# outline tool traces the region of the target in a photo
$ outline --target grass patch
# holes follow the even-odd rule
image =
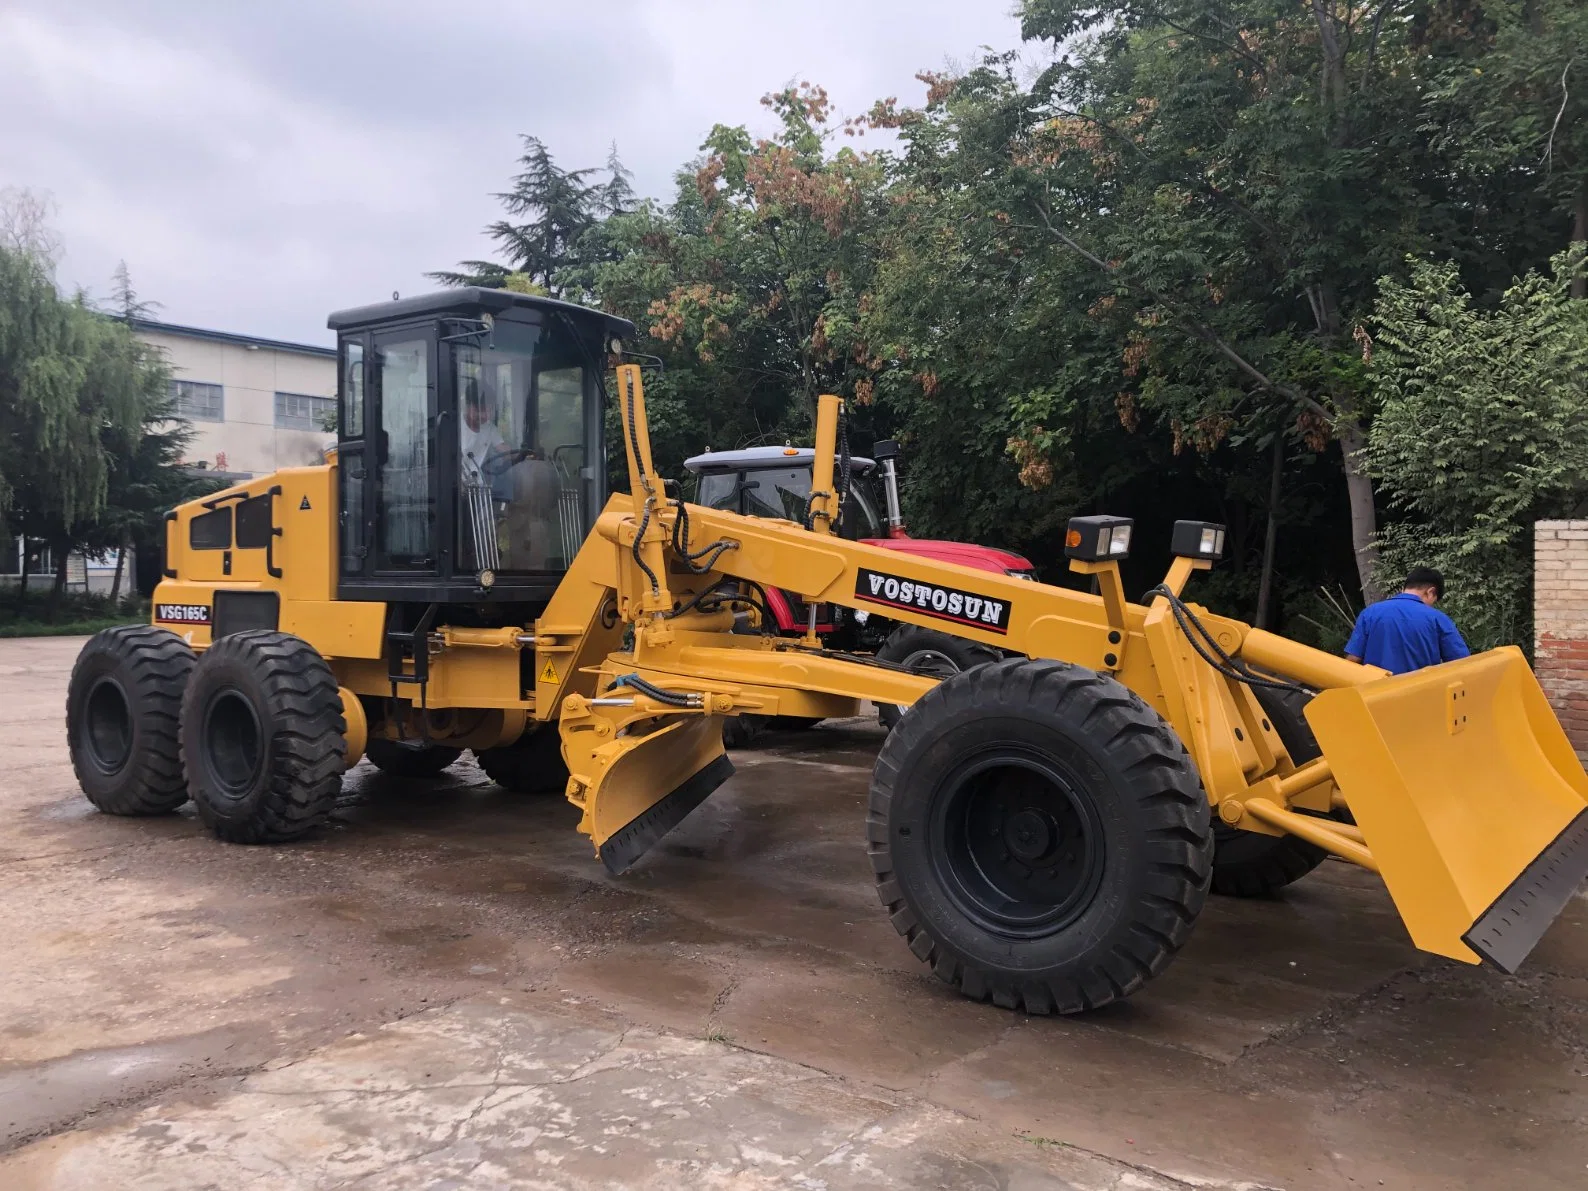
[[[1023,1133],[1016,1134],[1019,1139],[1035,1146],[1040,1149],[1057,1148],[1071,1148],[1071,1143],[1062,1140],[1039,1136],[1035,1136]]]
[[[0,622],[0,639],[9,638],[91,635],[103,629],[133,623],[145,623],[145,618],[132,616],[117,617],[55,623],[29,620]]]
[[[107,596],[87,593],[70,593],[58,598],[46,591],[30,592],[25,604],[18,605],[15,591],[0,592],[0,638],[10,638],[92,634],[106,628],[126,624],[147,623],[149,619],[148,601],[136,598],[113,602]]]

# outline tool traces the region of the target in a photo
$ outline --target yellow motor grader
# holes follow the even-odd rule
[[[883,549],[836,534],[844,509],[837,396],[820,399],[811,504],[800,522],[688,505],[653,466],[640,367],[619,362],[630,324],[589,309],[504,291],[465,289],[340,312],[337,454],[326,466],[286,469],[173,510],[151,625],[108,630],[86,644],[71,676],[67,727],[82,789],[101,811],[132,815],[169,812],[190,799],[219,838],[250,844],[293,840],[328,818],[344,771],[365,755],[388,771],[434,775],[469,748],[492,779],[515,790],[565,793],[605,867],[621,875],[734,771],[722,747],[724,716],[852,716],[863,699],[909,707],[875,762],[864,838],[883,906],[915,955],[968,996],[1035,1013],[1082,1011],[1129,995],[1162,970],[1189,936],[1210,887],[1268,893],[1332,856],[1380,873],[1416,946],[1461,961],[1515,970],[1588,873],[1588,780],[1519,650],[1502,649],[1395,678],[1209,612],[1183,599],[1187,583],[1222,554],[1221,526],[1179,521],[1164,582],[1134,603],[1120,585],[1132,527],[1124,518],[1076,517],[1066,534],[1070,569],[1091,578],[1096,595]],[[765,595],[772,589],[946,632],[1012,656],[940,681],[773,631]],[[630,491],[607,496],[604,428],[612,404]]]

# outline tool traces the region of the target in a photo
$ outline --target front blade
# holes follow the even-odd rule
[[[1511,647],[1356,687],[1325,690],[1307,706],[1306,716],[1413,940],[1422,949],[1474,964],[1484,959],[1510,972],[1521,963],[1588,873],[1588,778],[1521,652]]]
[[[657,730],[643,735],[623,736],[598,750],[605,755],[599,779],[584,793],[585,816],[580,826],[594,840],[603,863],[615,874],[622,873],[733,774],[734,768],[724,751],[720,716],[681,716]]]

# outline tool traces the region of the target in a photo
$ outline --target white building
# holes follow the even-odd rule
[[[195,428],[185,461],[191,466],[220,473],[230,480],[248,479],[284,467],[320,463],[324,447],[334,438],[334,429],[326,429],[336,406],[336,354],[335,347],[299,344],[146,320],[133,320],[132,326],[141,339],[162,350],[171,374],[171,386],[177,412]],[[24,564],[30,575],[53,577],[54,561],[42,543],[0,535],[0,586],[13,585]],[[83,561],[73,557],[68,566],[72,589],[109,590],[115,566],[115,555]]]
[[[195,428],[186,459],[192,465],[242,478],[266,474],[279,468],[317,463],[335,431],[327,428],[336,404],[336,353],[334,347],[298,344],[145,320],[134,320],[133,327],[142,339],[163,351],[172,376],[172,391],[178,413]]]

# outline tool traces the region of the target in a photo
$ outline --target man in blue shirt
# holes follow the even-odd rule
[[[1349,660],[1387,669],[1394,675],[1469,656],[1471,652],[1453,622],[1435,607],[1443,593],[1443,574],[1430,567],[1414,567],[1407,576],[1401,592],[1364,609],[1344,650]]]

